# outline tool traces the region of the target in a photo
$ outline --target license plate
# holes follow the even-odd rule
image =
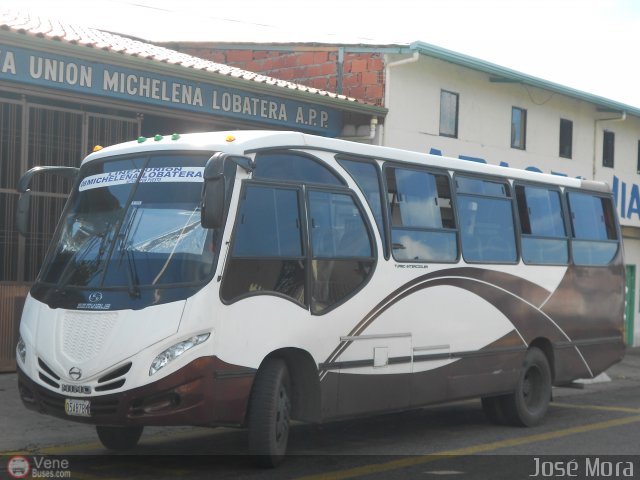
[[[67,415],[87,417],[91,417],[90,406],[90,400],[74,399],[65,399],[65,411]]]

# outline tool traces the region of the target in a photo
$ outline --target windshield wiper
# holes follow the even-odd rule
[[[139,279],[136,268],[134,255],[132,250],[128,248],[124,249],[127,259],[127,269],[128,291],[130,298],[140,298],[141,295],[139,285]]]
[[[128,293],[131,298],[139,298],[140,296],[139,279],[135,264],[135,258],[132,249],[132,243],[127,244],[131,231],[139,209],[139,205],[134,205],[132,201],[132,211],[125,227],[119,233],[121,249],[120,252],[118,265],[121,267],[125,254],[127,258],[127,264],[126,262],[127,271]]]

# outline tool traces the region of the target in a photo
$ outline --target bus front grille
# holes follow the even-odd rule
[[[55,373],[41,358],[38,358],[38,362],[39,370],[38,374],[40,379],[47,384],[54,388],[59,389],[60,387],[59,381],[61,380],[60,376]]]
[[[118,319],[118,312],[98,312],[70,311],[65,314],[62,325],[63,331],[62,351],[75,362],[80,363],[96,358],[105,346],[108,338],[115,326]]]

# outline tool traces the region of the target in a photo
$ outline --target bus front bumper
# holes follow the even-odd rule
[[[213,356],[198,358],[179,370],[155,382],[140,387],[105,395],[83,396],[67,395],[34,382],[18,366],[18,379],[20,395],[24,405],[29,409],[68,420],[84,423],[104,425],[219,425],[240,426],[244,424],[249,396],[256,370],[227,363]],[[89,400],[88,416],[69,415],[66,411],[66,400]]]

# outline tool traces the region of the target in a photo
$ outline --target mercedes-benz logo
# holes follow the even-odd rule
[[[92,292],[89,296],[88,298],[90,302],[94,303],[98,302],[102,300],[103,296],[101,292]]]
[[[78,380],[82,377],[82,371],[77,367],[72,367],[69,371],[69,377],[72,379],[77,381]]]

